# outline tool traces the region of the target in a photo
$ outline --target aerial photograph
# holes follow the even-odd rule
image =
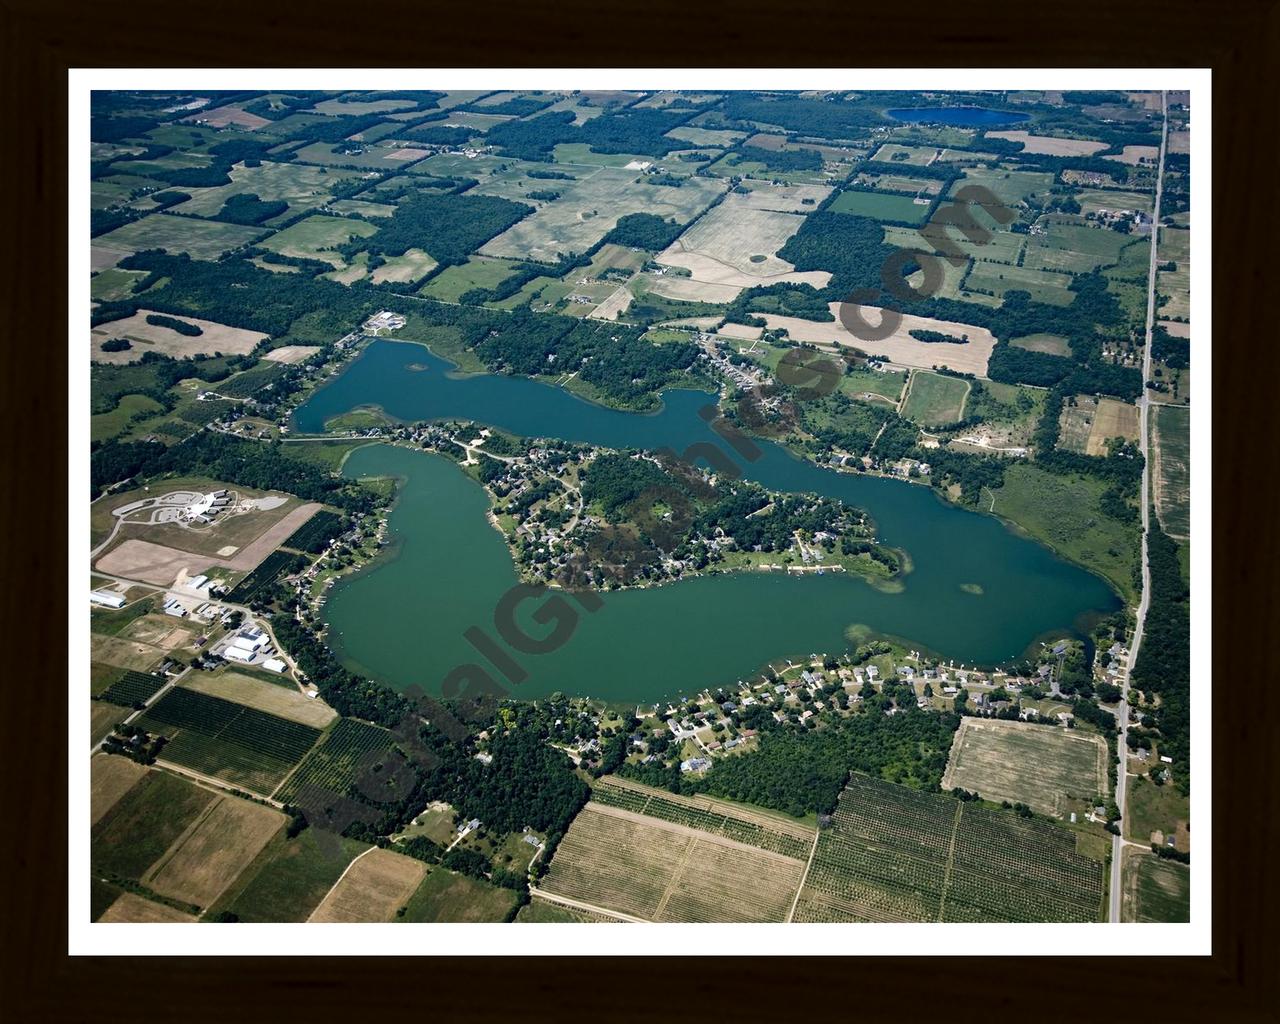
[[[88,541],[88,592],[73,588],[72,710],[89,708],[72,733],[72,785],[84,785],[90,820],[72,819],[87,923],[664,924],[1191,923],[1192,666],[1191,553],[1191,90],[539,89],[478,89],[94,89],[70,195],[88,228],[72,287],[88,287],[90,348],[72,439],[86,462],[89,537],[73,536],[73,578]]]

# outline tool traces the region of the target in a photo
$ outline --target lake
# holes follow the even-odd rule
[[[413,683],[438,694],[444,676],[460,664],[479,663],[516,696],[534,697],[555,691],[614,700],[648,702],[742,679],[773,659],[848,648],[850,626],[910,640],[957,662],[995,664],[1017,658],[1033,640],[1051,631],[1067,631],[1121,604],[1104,581],[1015,533],[995,518],[946,504],[927,487],[879,477],[840,473],[799,460],[778,445],[760,442],[761,456],[751,463],[736,459],[746,476],[776,490],[822,493],[865,508],[876,521],[881,542],[907,551],[913,564],[900,593],[887,593],[844,574],[797,577],[755,572],[707,576],[649,589],[602,594],[599,611],[576,610],[577,629],[554,653],[514,656],[529,677],[510,687],[462,635],[473,625],[495,638],[494,605],[518,580],[504,541],[486,520],[487,496],[481,487],[446,458],[384,444],[355,450],[343,468],[347,476],[396,476],[403,481],[389,522],[391,546],[372,566],[336,584],[326,605],[330,645],[348,666],[401,689]],[[421,345],[378,340],[295,412],[295,430],[319,431],[327,419],[360,406],[377,406],[396,419],[467,418],[526,436],[548,436],[615,447],[684,448],[696,442],[720,441],[696,412],[715,397],[691,389],[665,392],[661,412],[645,415],[606,409],[539,381],[498,375],[460,375]],[[549,597],[524,602],[518,618],[530,636],[545,636],[551,625],[534,626],[532,616]]]
[[[1015,112],[964,106],[953,107],[892,109],[885,112],[889,117],[902,122],[940,124],[951,126],[980,128],[1016,123],[1028,120],[1028,115]]]

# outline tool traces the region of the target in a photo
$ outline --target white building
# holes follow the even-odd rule
[[[253,653],[234,646],[228,646],[223,652],[224,657],[230,660],[243,663],[250,662],[254,656]]]
[[[263,667],[271,671],[278,673],[282,673],[286,670],[286,666],[285,662],[277,658],[270,658],[263,662]]]
[[[124,606],[126,602],[124,596],[118,593],[105,591],[91,591],[89,597],[91,603],[101,606],[118,609]]]

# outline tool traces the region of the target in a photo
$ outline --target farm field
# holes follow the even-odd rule
[[[216,218],[232,195],[253,194],[265,202],[284,201],[290,205],[285,217],[326,205],[334,186],[358,177],[358,171],[327,169],[296,163],[286,163],[264,160],[256,168],[240,163],[230,169],[231,184],[209,188],[183,189],[191,195],[190,199],[173,207],[180,214]]]
[[[194,923],[197,919],[194,915],[180,911],[167,905],[153,901],[127,891],[121,893],[118,897],[96,920],[104,923],[153,924]]]
[[[695,828],[593,802],[580,812],[559,846],[540,888],[549,894],[584,902],[632,919],[659,921],[697,920],[735,922],[784,921],[803,872],[805,862],[718,837]],[[744,888],[744,878],[751,878],[750,888]]]
[[[1125,248],[1144,248],[1142,239],[1105,228],[1087,225],[1081,218],[1055,216],[1041,219],[1038,223],[1045,232],[1029,235],[1023,263],[1024,268],[1036,270],[1059,271],[1070,273],[1087,273],[1099,267],[1118,263]]]
[[[116,253],[117,257],[147,249],[159,248],[171,253],[187,253],[194,259],[215,260],[224,253],[247,244],[264,235],[268,229],[176,216],[164,213],[155,213],[141,218],[94,239],[94,247]]]
[[[965,289],[981,293],[988,293],[1003,300],[1008,291],[1021,290],[1029,293],[1033,301],[1060,306],[1067,306],[1074,300],[1074,294],[1069,289],[1072,279],[1069,275],[1024,267],[1014,267],[976,260],[964,282]]]
[[[269,795],[292,768],[303,758],[319,738],[321,730],[218,697],[179,687],[168,692],[137,721],[140,726],[150,732],[164,734],[170,738],[162,753],[162,760]]]
[[[1162,528],[1171,536],[1179,540],[1188,539],[1190,530],[1190,408],[1156,404],[1153,408],[1153,460],[1154,500]]]
[[[145,417],[164,412],[164,407],[154,400],[144,395],[130,394],[121,397],[115,408],[110,411],[92,415],[90,421],[90,435],[91,441],[107,440],[118,436],[126,431],[135,417]]]
[[[1161,227],[1158,243],[1158,258],[1160,265],[1171,261],[1177,266],[1174,271],[1157,270],[1157,290],[1159,299],[1168,299],[1158,306],[1161,318],[1190,320],[1190,229],[1180,229]]]
[[[872,218],[877,220],[899,222],[911,225],[922,223],[931,209],[931,202],[917,202],[913,197],[897,193],[850,190],[839,195],[829,208],[833,212]]]
[[[808,283],[818,288],[825,287],[832,275],[819,271],[797,273],[793,265],[777,257],[776,253],[801,226],[803,219],[800,215],[768,210],[742,202],[731,195],[673,242],[655,261],[661,264],[689,269],[695,282],[746,287],[778,283]]]
[[[856,176],[855,183],[880,192],[904,193],[913,196],[919,195],[932,197],[941,190],[942,182],[936,180],[873,172],[861,172]]]
[[[392,736],[387,730],[352,718],[341,718],[324,737],[321,743],[314,748],[277,794],[277,800],[292,802],[307,795],[308,787],[318,787],[329,793],[345,795],[355,779],[355,774],[365,759],[392,748]]]
[[[907,399],[903,406],[902,416],[924,426],[935,426],[954,423],[964,418],[965,401],[970,391],[970,383],[961,379],[924,371],[916,370],[911,374]],[[942,345],[934,344],[933,348],[942,348]]]
[[[261,243],[262,248],[287,256],[320,260],[329,263],[337,269],[342,269],[346,264],[342,257],[330,250],[356,237],[367,237],[376,233],[378,227],[365,221],[316,214],[272,235]]]
[[[111,684],[100,696],[104,700],[127,707],[132,707],[143,704],[154,696],[167,681],[163,676],[133,671],[125,671],[120,678]]]
[[[518,270],[519,265],[508,261],[471,256],[466,263],[447,267],[425,284],[417,294],[447,302],[457,302],[463,294],[474,289],[492,290]]]
[[[945,791],[957,787],[980,794],[986,800],[1028,804],[1033,810],[1049,815],[1064,816],[1068,801],[1091,801],[1108,793],[1106,742],[1098,735],[1041,724],[965,717],[956,733],[942,786]]]
[[[388,282],[409,284],[419,280],[437,266],[435,260],[423,250],[418,248],[411,248],[399,256],[389,257],[371,273],[371,280],[374,285]]]
[[[445,923],[502,922],[514,904],[516,895],[512,890],[494,886],[480,880],[436,866],[431,868],[429,873],[405,904],[405,913],[396,919],[408,923]]]
[[[811,922],[904,921],[1098,921],[1102,910],[1103,864],[1076,852],[1075,833],[1046,822],[959,802],[948,796],[922,793],[855,774],[842,794],[831,827],[820,832],[817,849],[799,897],[794,920]]]
[[[380,145],[371,145],[356,153],[341,152],[347,143],[332,144],[325,142],[314,142],[295,151],[295,159],[302,163],[334,168],[358,168],[377,171],[400,171],[430,155],[428,150],[414,148],[396,148]]]
[[[987,137],[1003,139],[1012,142],[1019,142],[1023,144],[1023,152],[1034,154],[1044,154],[1058,156],[1088,156],[1107,148],[1107,143],[1094,140],[1032,135],[1026,131],[993,131],[987,133]]]
[[[309,922],[331,923],[386,922],[393,920],[397,911],[406,904],[426,875],[429,868],[426,863],[376,847],[356,859],[308,918]]]
[[[92,828],[90,854],[93,873],[98,877],[138,880],[201,815],[218,796],[192,783],[165,772],[151,770],[125,793],[116,802]]]
[[[149,773],[147,768],[124,756],[99,753],[90,758],[90,798],[91,824],[96,824],[135,785]]]
[[[153,311],[141,309],[131,316],[101,324],[90,331],[91,359],[100,363],[122,364],[138,362],[147,351],[178,359],[217,353],[225,355],[242,355],[250,352],[268,336],[262,333],[231,327],[211,321],[185,316],[171,318],[196,326],[202,331],[198,336],[189,336],[165,326],[156,326],[146,321]],[[122,337],[130,341],[131,348],[118,352],[107,352],[102,349],[104,342]]]
[[[140,880],[159,895],[203,908],[209,906],[230,886],[273,836],[282,829],[287,819],[285,815],[276,810],[230,796],[216,798],[192,828],[188,829]]]
[[[741,804],[706,796],[680,796],[615,776],[607,776],[597,781],[592,796],[596,802],[697,829],[786,856],[802,859],[807,856],[814,834],[814,826],[778,812],[749,807]]]
[[[868,344],[896,365],[928,369],[941,364],[953,370],[985,378],[990,354],[995,344],[995,337],[985,328],[905,314],[892,335],[869,344],[855,337],[838,321],[840,303],[830,303],[833,322],[820,322],[776,314],[760,314],[770,329],[785,328],[793,340],[812,343],[829,351],[838,346],[865,350]],[[928,330],[960,336],[968,334],[969,342],[962,345],[944,345],[919,341],[911,337],[910,330]],[[859,309],[865,321],[872,324],[880,323],[881,313],[877,307],[863,306]],[[939,348],[947,348],[947,353],[938,352]]]
[[[277,835],[245,870],[235,885],[219,902],[242,921],[252,923],[304,923],[356,856],[369,849],[368,844],[328,833],[318,836],[316,828],[310,827],[291,840]]]
[[[875,162],[884,164],[901,163],[918,166],[926,166],[934,162],[938,157],[939,151],[937,147],[925,147],[886,143],[876,150],[871,159]]]
[[[1085,453],[1089,455],[1105,455],[1107,451],[1107,444],[1110,439],[1120,437],[1127,441],[1136,442],[1139,437],[1139,413],[1136,405],[1111,398],[1103,398],[1098,400],[1096,413],[1086,446]]]
[[[983,214],[976,214],[974,218],[990,232],[990,237],[971,240],[957,231],[951,231],[946,235],[950,240],[950,247],[971,260],[993,262],[1008,266],[1015,266],[1028,236],[999,228],[995,221]],[[933,248],[933,243],[925,239],[919,229],[890,224],[885,226],[885,243],[891,246],[917,251],[927,251]]]
[[[1010,345],[1030,351],[1062,356],[1069,356],[1071,351],[1067,338],[1050,334],[1040,333],[1011,339]]]
[[[554,183],[561,195],[484,245],[479,251],[484,255],[551,261],[568,252],[584,252],[612,230],[621,216],[641,211],[685,224],[703,210],[725,187],[723,182],[705,178],[689,178],[679,187],[638,183],[636,172],[620,167],[604,167],[580,181]]]
[[[183,688],[234,702],[318,729],[323,729],[337,717],[333,709],[318,699],[309,699],[288,680],[282,680],[288,685],[279,685],[230,670],[221,669],[214,672],[193,673],[185,679]]]
[[[1133,780],[1128,789],[1125,825],[1125,837],[1137,842],[1164,844],[1172,835],[1179,850],[1190,852],[1190,800],[1180,793],[1172,783],[1157,785],[1144,775]]]
[[[1131,848],[1125,848],[1124,891],[1122,897],[1122,919],[1127,922],[1150,923],[1182,923],[1190,921],[1190,870],[1188,866]]]
[[[147,272],[115,269],[108,269],[93,275],[90,281],[90,297],[96,301],[115,301],[129,298],[132,294],[133,285],[147,277]]]
[[[226,596],[230,602],[246,604],[252,601],[262,592],[271,586],[295,564],[298,557],[286,551],[276,550],[271,553],[245,577],[236,584]]]
[[[964,187],[975,185],[985,187],[1007,206],[1016,207],[1029,196],[1047,193],[1053,185],[1053,173],[1012,169],[998,168],[966,168],[964,178],[956,182],[947,193],[953,196]]]
[[[1149,214],[1154,200],[1152,194],[1119,189],[1082,189],[1074,196],[1080,205],[1082,214],[1096,213],[1103,210],[1112,211],[1141,211]]]

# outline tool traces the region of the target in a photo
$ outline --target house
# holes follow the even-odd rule
[[[1170,756],[1162,755],[1161,754],[1160,759],[1161,763],[1169,764],[1173,764],[1173,760]]]
[[[693,758],[681,762],[680,768],[683,773],[704,771],[711,766],[711,760],[704,758]]]

